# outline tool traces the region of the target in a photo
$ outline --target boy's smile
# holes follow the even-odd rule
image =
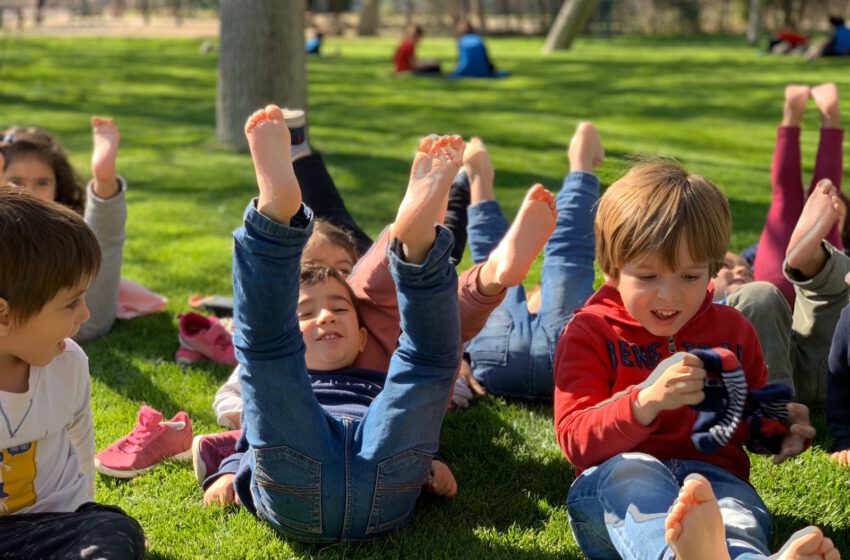
[[[674,336],[696,313],[702,305],[709,280],[707,262],[694,262],[688,249],[687,240],[683,238],[679,243],[677,270],[671,271],[656,257],[647,258],[641,261],[624,264],[617,279],[608,279],[608,283],[619,291],[625,307],[629,314],[655,336]]]
[[[366,330],[360,327],[354,305],[351,301],[348,290],[335,279],[329,279],[320,283],[301,286],[297,311],[300,327],[306,348],[305,359],[308,369],[319,371],[329,371],[351,366],[366,344]]]

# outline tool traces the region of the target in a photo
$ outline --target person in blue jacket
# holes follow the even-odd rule
[[[467,21],[461,21],[458,25],[457,31],[458,41],[458,63],[454,72],[449,76],[453,78],[466,77],[504,77],[510,74],[505,71],[498,71],[489,58],[483,38],[475,32],[474,27]]]

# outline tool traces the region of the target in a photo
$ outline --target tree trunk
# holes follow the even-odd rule
[[[764,0],[750,0],[750,5],[748,18],[747,41],[750,44],[755,44],[759,39],[762,31],[763,21]]]
[[[565,0],[547,36],[543,49],[543,53],[549,53],[559,49],[565,50],[569,48],[573,40],[587,23],[592,15],[599,0]]]
[[[478,21],[478,29],[481,35],[486,34],[486,18],[484,2],[483,0],[472,0],[470,7],[470,12],[474,13],[477,17]]]
[[[362,7],[360,13],[360,19],[357,33],[361,36],[372,36],[378,34],[379,26],[379,16],[380,0],[363,0]]]
[[[304,40],[304,0],[254,0],[247,2],[240,0],[219,0],[220,20],[220,55],[216,115],[218,140],[247,151],[244,127],[245,120],[253,111],[270,103],[293,108],[307,109],[307,91]]]

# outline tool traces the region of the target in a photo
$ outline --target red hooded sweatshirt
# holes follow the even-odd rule
[[[690,440],[691,428],[698,413],[689,407],[661,412],[651,425],[643,426],[634,418],[631,407],[640,389],[635,386],[644,381],[661,361],[680,351],[688,351],[694,348],[726,347],[736,354],[744,370],[749,388],[755,389],[767,384],[767,369],[754,327],[735,308],[713,303],[710,289],[699,310],[673,337],[654,336],[628,313],[617,290],[606,283],[592,296],[567,325],[557,347],[554,370],[555,385],[554,416],[556,434],[563,453],[579,472],[624,452],[642,452],[659,459],[700,460],[723,468],[744,480],[748,481],[750,462],[743,448],[744,436],[741,427],[726,446],[711,455],[700,453]]]

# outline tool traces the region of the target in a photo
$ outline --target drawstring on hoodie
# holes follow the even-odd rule
[[[673,354],[677,351],[674,339],[672,336],[668,336],[667,339],[668,345],[668,349],[671,354]]]

